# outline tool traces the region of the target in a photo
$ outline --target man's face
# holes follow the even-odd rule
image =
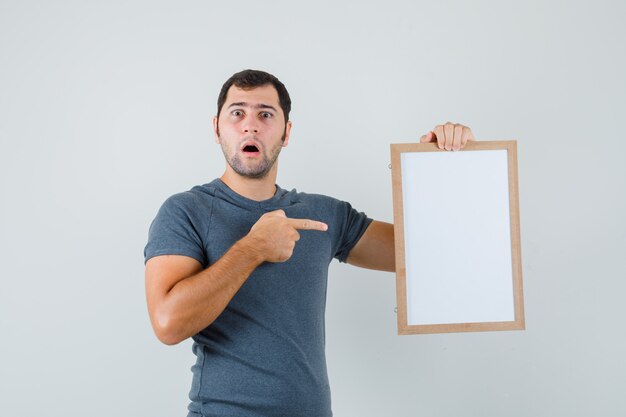
[[[285,123],[284,115],[279,103],[278,95],[275,88],[270,84],[248,90],[244,90],[234,86],[230,87],[219,117],[213,120],[216,142],[220,144],[227,162],[236,173],[247,178],[264,178],[274,166],[282,147],[287,146],[292,122]]]

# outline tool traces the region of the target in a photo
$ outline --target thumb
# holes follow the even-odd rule
[[[423,135],[420,139],[420,143],[425,143],[432,142],[435,138],[434,132],[430,131],[427,134]]]
[[[264,214],[263,216],[272,217],[281,217],[285,218],[287,217],[285,211],[281,209],[276,210],[272,211],[271,211]]]

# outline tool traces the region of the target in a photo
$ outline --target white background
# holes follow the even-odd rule
[[[294,101],[292,140],[281,156],[279,182],[283,187],[331,195],[348,201],[374,218],[392,221],[389,143],[416,141],[436,124],[450,120],[470,124],[478,140],[519,140],[521,224],[527,331],[397,337],[394,275],[332,264],[327,311],[327,353],[335,416],[623,416],[626,412],[625,250],[626,246],[626,180],[624,130],[626,107],[625,3],[621,1],[456,1],[312,2],[0,1],[0,416],[185,416],[193,359],[188,341],[172,348],[160,344],[152,334],[145,307],[142,258],[149,224],[165,197],[221,175],[224,160],[211,135],[210,121],[220,86],[235,71],[250,67],[274,72],[288,87]]]

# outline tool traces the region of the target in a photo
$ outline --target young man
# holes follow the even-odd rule
[[[248,69],[232,76],[224,85],[218,99],[218,112],[213,121],[216,142],[221,145],[227,164],[222,178],[170,197],[162,206],[152,224],[145,252],[146,266],[146,291],[149,314],[156,336],[165,344],[175,344],[190,337],[194,340],[193,351],[197,357],[190,394],[189,416],[332,416],[325,358],[324,316],[328,267],[333,258],[366,268],[394,271],[393,225],[372,220],[346,203],[329,197],[283,190],[276,183],[278,153],[289,144],[291,125],[289,118],[291,102],[285,86],[272,74]],[[421,142],[437,141],[442,149],[460,149],[473,137],[469,127],[448,123],[423,136]]]

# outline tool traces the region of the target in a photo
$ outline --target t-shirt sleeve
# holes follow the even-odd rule
[[[342,201],[338,201],[336,208],[336,219],[339,226],[338,233],[338,240],[335,247],[334,257],[341,262],[346,263],[350,252],[362,236],[372,221],[372,219],[366,216],[364,212],[359,212],[353,208],[349,203]]]
[[[150,226],[148,240],[144,250],[144,262],[147,262],[150,258],[161,255],[182,255],[191,257],[197,260],[206,268],[207,259],[203,244],[203,224],[193,209],[193,201],[190,201],[193,197],[185,193],[181,193],[168,198],[162,205]]]

